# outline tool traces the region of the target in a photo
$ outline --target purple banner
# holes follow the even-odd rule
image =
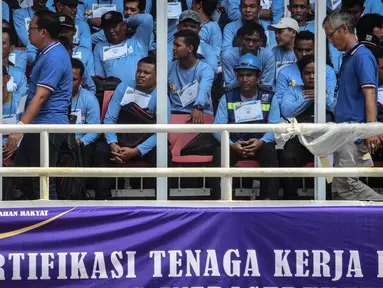
[[[174,208],[110,207],[68,207],[62,208],[38,208],[0,209],[0,287],[73,287],[156,288],[167,287],[192,288],[226,288],[359,287],[383,287],[383,207],[251,208]]]

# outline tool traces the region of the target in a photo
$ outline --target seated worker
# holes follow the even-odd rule
[[[287,5],[287,9],[291,12],[291,16],[290,17],[298,22],[299,27],[299,31],[305,31],[307,30],[313,32],[311,33],[315,33],[315,21],[307,21],[307,17],[308,17],[310,10],[311,12],[310,0],[289,0],[289,5]]]
[[[370,49],[370,48],[378,46],[383,44],[383,16],[378,14],[367,14],[362,16],[356,26],[356,31],[357,37],[359,42],[365,44],[366,47]]]
[[[289,86],[285,91],[282,98],[281,107],[281,116],[285,118],[290,118],[294,117],[301,123],[314,123],[314,101],[315,75],[314,73],[315,69],[314,62],[315,64],[314,54],[304,56],[300,59],[297,65],[301,74],[302,85]],[[301,167],[310,162],[313,162],[314,157],[308,149],[300,143],[298,137],[294,137],[286,142],[280,156],[280,166],[287,167]],[[287,199],[292,200],[297,199],[298,195],[297,192],[299,185],[299,178],[284,178],[284,194]],[[334,111],[335,103],[333,95],[328,93],[326,96],[326,102],[327,110],[330,114]]]
[[[157,95],[156,84],[156,59],[153,57],[145,57],[138,62],[138,66],[136,72],[136,81],[131,83],[121,82],[117,87],[108,107],[104,121],[104,124],[117,124],[118,119],[123,111],[121,107],[133,101],[143,109],[152,113],[156,113]],[[152,135],[148,139],[134,147],[123,147],[124,143],[120,143],[116,133],[105,133],[106,142],[102,140],[98,142],[97,155],[95,162],[95,167],[107,167],[112,162],[119,164],[142,158],[155,166],[156,160],[156,134]],[[110,179],[104,178],[98,179],[96,190],[96,199],[106,199],[110,197],[110,190],[112,186]],[[168,119],[170,122],[170,109],[168,111]],[[133,95],[140,95],[137,97],[132,97],[132,91]],[[170,104],[168,101],[168,107],[170,108]]]
[[[250,22],[245,24],[238,32],[240,39],[242,48],[236,47],[227,48],[223,51],[222,56],[223,77],[225,84],[225,88],[229,91],[239,86],[234,69],[237,65],[241,56],[250,53],[254,54],[259,59],[262,73],[261,77],[260,84],[267,86],[274,86],[276,67],[274,55],[271,49],[262,47],[265,36],[263,27],[259,23]]]
[[[364,15],[371,14],[378,14],[382,16],[383,16],[383,2],[381,1],[370,0],[366,0],[365,4],[364,5],[365,9],[364,10]]]
[[[66,14],[58,14],[60,20],[61,28],[59,36],[64,36],[68,38],[73,44],[72,52],[71,57],[78,59],[83,63],[85,68],[84,77],[84,81],[82,87],[94,93],[96,92],[96,88],[91,76],[95,76],[95,72],[93,54],[91,50],[86,47],[81,45],[82,42],[77,45],[73,43],[74,38],[76,33],[75,23],[72,17]]]
[[[281,69],[277,77],[275,93],[274,97],[278,99],[279,103],[281,103],[283,95],[287,88],[292,85],[296,85],[300,86],[303,85],[300,72],[297,63],[293,63]],[[298,61],[305,55],[314,55],[314,41],[315,37],[313,33],[309,31],[303,31],[298,33],[295,40],[294,49],[295,54]],[[335,98],[334,94],[337,83],[336,75],[334,69],[330,66],[326,64],[326,82],[327,98]],[[328,110],[333,111],[335,104],[335,100],[333,104],[329,103]]]
[[[215,118],[214,124],[233,124],[254,123],[259,124],[263,123],[274,124],[280,123],[280,112],[278,102],[273,96],[273,91],[258,85],[261,73],[260,62],[255,55],[248,53],[240,58],[239,63],[236,67],[237,76],[239,84],[239,88],[229,92],[221,98]],[[275,149],[274,133],[271,132],[267,133],[230,133],[230,166],[234,166],[237,161],[247,159],[254,159],[258,161],[261,167],[278,167],[277,153]],[[261,178],[260,185],[261,198],[266,199],[278,199],[279,183],[279,178]],[[213,190],[213,198],[220,199],[220,178],[212,178],[211,183],[211,187]],[[213,167],[221,167],[221,147],[217,147],[213,157]],[[214,136],[221,143],[221,133],[215,133]]]
[[[190,30],[195,32],[200,35],[201,27],[200,16],[197,12],[190,10],[185,10],[180,15],[178,27],[178,31],[186,30]],[[218,62],[219,58],[214,51],[213,47],[208,44],[201,39],[200,38],[200,43],[198,47],[197,54],[203,57],[206,62],[210,64],[216,74],[218,73]],[[170,45],[168,45],[168,63],[173,62],[173,47]]]
[[[214,78],[214,72],[210,65],[206,62],[197,58],[197,53],[199,45],[199,35],[193,31],[187,30],[176,32],[173,50],[173,58],[177,61],[174,61],[170,64],[168,72],[169,95],[171,103],[171,109],[172,113],[185,114],[190,114],[190,122],[194,124],[203,124],[203,114],[213,114],[212,107],[211,90]]]
[[[85,89],[83,89],[81,85],[84,80],[85,69],[83,64],[79,59],[71,58],[73,79],[72,86],[71,115],[70,119],[72,124],[100,124],[100,106],[97,99],[93,93]],[[92,161],[95,154],[95,145],[92,144],[98,139],[98,134],[90,132],[88,133],[76,133],[75,138],[78,145],[83,147],[84,163],[87,167],[92,167]]]
[[[11,36],[13,31],[8,28],[3,28],[2,35],[3,50],[2,57],[2,62],[3,66],[7,69],[8,73],[11,77],[10,81],[8,81],[8,90],[12,92],[16,92],[17,94],[24,95],[27,89],[27,80],[24,72],[15,66],[13,62],[8,59],[13,58],[10,55],[14,48],[14,43],[10,42],[15,38]]]
[[[102,15],[102,27],[109,42],[104,42],[98,43],[95,47],[94,52],[95,72],[96,76],[107,77],[115,77],[124,82],[130,83],[135,80],[135,73],[138,61],[148,55],[151,33],[153,29],[153,19],[151,15],[147,14],[138,14],[128,18],[124,23],[122,14],[115,11],[111,11]],[[126,32],[128,26],[137,27],[136,32],[133,37],[128,39]]]
[[[104,11],[116,11],[119,13],[123,13],[123,0],[85,0],[81,2],[83,3],[79,3],[76,18],[82,21],[87,21],[92,30],[95,31],[102,29],[102,13],[107,13]]]
[[[276,75],[278,75],[279,71],[284,67],[297,61],[294,52],[294,44],[297,33],[299,33],[299,26],[297,21],[293,19],[288,17],[284,17],[277,24],[269,25],[268,29],[275,32],[275,38],[278,45],[272,49],[273,51],[276,63]]]
[[[87,49],[92,50],[92,46],[90,30],[88,24],[84,21],[75,18],[78,10],[79,0],[55,0],[54,3],[57,13],[69,15],[74,20],[75,24],[75,32],[74,39],[73,43],[76,45],[80,45],[87,48]],[[81,44],[80,42],[81,39]]]
[[[11,46],[10,48],[11,52],[9,55],[9,61],[17,68],[18,68],[24,73],[26,72],[27,62],[27,53],[23,50],[16,50],[15,48],[18,42],[18,40],[17,35],[12,26],[8,22],[3,19],[2,24],[3,32],[5,27],[6,28],[5,30],[9,29]]]

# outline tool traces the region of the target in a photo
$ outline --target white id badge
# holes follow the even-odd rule
[[[127,45],[125,44],[123,45],[116,45],[107,47],[103,47],[103,61],[105,61],[122,58],[127,56],[128,51],[127,49]]]
[[[77,44],[75,45],[79,44],[80,40],[79,37],[79,26],[77,25],[75,25],[76,31],[76,33],[73,38],[73,44]]]
[[[25,21],[25,27],[28,32],[29,28],[31,22],[31,18],[25,18],[24,23]]]
[[[378,101],[380,105],[383,105],[383,88],[379,88],[378,91]]]
[[[16,65],[16,53],[13,52],[9,54],[9,59],[8,57],[9,62],[10,62],[15,65]]]
[[[181,2],[171,2],[173,3],[168,3],[168,19],[179,19],[180,16],[182,12],[182,9]]]
[[[82,52],[73,52],[72,57],[73,58],[78,59],[82,61]]]
[[[81,109],[77,109],[73,111],[72,110],[71,115],[77,116],[76,117],[76,123],[74,124],[85,124],[85,119],[83,119]]]
[[[151,94],[146,94],[140,91],[135,89],[128,86],[124,94],[124,96],[120,104],[122,106],[124,106],[132,102],[136,103],[139,106],[143,109],[147,108],[151,98]]]
[[[23,113],[24,112],[27,98],[27,95],[26,95],[22,97],[21,97],[16,113],[17,114]]]
[[[195,101],[197,97],[198,93],[199,84],[197,80],[196,80],[180,89],[182,90],[177,91],[177,93],[180,98],[181,103],[183,108],[184,108]]]
[[[263,116],[261,106],[261,101],[257,100],[258,101],[251,101],[247,102],[237,103],[234,108],[235,122],[237,123],[241,123],[253,121],[263,120]]]
[[[7,91],[10,92],[15,92],[17,89],[17,85],[18,84],[14,83],[14,80],[12,76],[11,76],[9,81],[7,83]]]
[[[116,11],[116,5],[114,4],[92,4],[93,18],[101,18],[102,15],[110,11]]]
[[[16,115],[14,114],[10,115],[5,116],[7,117],[3,117],[2,122],[2,124],[17,124],[17,122]]]
[[[272,0],[261,0],[261,5],[262,9],[271,9]]]

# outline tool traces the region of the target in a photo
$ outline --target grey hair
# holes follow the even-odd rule
[[[335,10],[330,14],[326,16],[324,20],[322,25],[324,29],[325,24],[327,23],[332,27],[330,28],[336,29],[340,27],[340,26],[344,24],[347,26],[350,33],[354,33],[355,25],[355,23],[350,14],[347,12],[346,12],[339,9]]]

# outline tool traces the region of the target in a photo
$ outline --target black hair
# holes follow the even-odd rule
[[[13,46],[17,45],[17,41],[16,34],[12,29],[7,27],[3,27],[2,29],[2,33],[7,33],[10,41],[10,45],[15,45]]]
[[[377,46],[379,47],[375,47],[374,52],[375,52],[374,55],[375,55],[377,59],[383,59],[383,47],[381,46]]]
[[[79,69],[80,71],[80,77],[82,78],[84,74],[85,69],[84,65],[81,60],[80,60],[76,58],[71,58],[72,69]]]
[[[194,0],[197,2],[202,2],[202,9],[206,15],[210,18],[213,13],[215,10],[217,6],[218,0]]]
[[[146,7],[146,0],[124,0],[124,5],[127,2],[138,2],[138,7],[140,12],[141,12],[145,11]]]
[[[250,35],[256,32],[260,35],[261,40],[262,40],[267,42],[267,38],[263,26],[257,23],[253,22],[247,22],[238,30],[237,35],[239,35],[241,37],[243,37],[245,35]]]
[[[150,64],[155,66],[155,70],[157,66],[156,58],[153,54],[149,56],[143,58],[138,61],[138,64],[143,63]]]
[[[310,8],[310,0],[306,0],[307,2],[307,4]],[[292,5],[292,2],[295,0],[289,0],[289,5]]]
[[[359,40],[367,40],[366,37],[367,35],[371,35],[375,27],[379,28],[383,27],[383,16],[382,16],[378,14],[367,14],[363,16],[362,16],[358,22],[356,26],[357,35]]]
[[[364,7],[365,1],[366,0],[342,0],[342,9],[347,8],[351,8],[356,5],[360,6],[362,8]]]
[[[259,6],[261,2],[261,0],[257,0],[258,4]],[[240,5],[242,5],[243,0],[240,0]]]
[[[305,30],[306,31],[302,31],[296,34],[295,43],[295,44],[299,42],[300,41],[304,40],[308,41],[312,40],[311,41],[315,42],[315,35],[311,31]]]
[[[174,35],[175,39],[181,37],[185,38],[184,39],[184,43],[189,46],[189,45],[193,46],[193,54],[196,55],[197,55],[197,51],[200,43],[200,39],[199,35],[195,32],[190,30],[183,30],[179,31]]]
[[[45,29],[49,34],[52,39],[58,39],[59,34],[61,27],[59,20],[56,14],[53,12],[49,10],[41,10],[36,12],[34,15],[37,19],[36,23],[38,28],[41,29]]]
[[[59,41],[64,47],[68,52],[73,49],[73,39],[71,39],[65,36],[59,36],[58,39]]]
[[[300,72],[304,71],[303,70],[307,65],[311,63],[315,63],[315,60],[314,55],[306,55],[300,59],[297,64]]]

